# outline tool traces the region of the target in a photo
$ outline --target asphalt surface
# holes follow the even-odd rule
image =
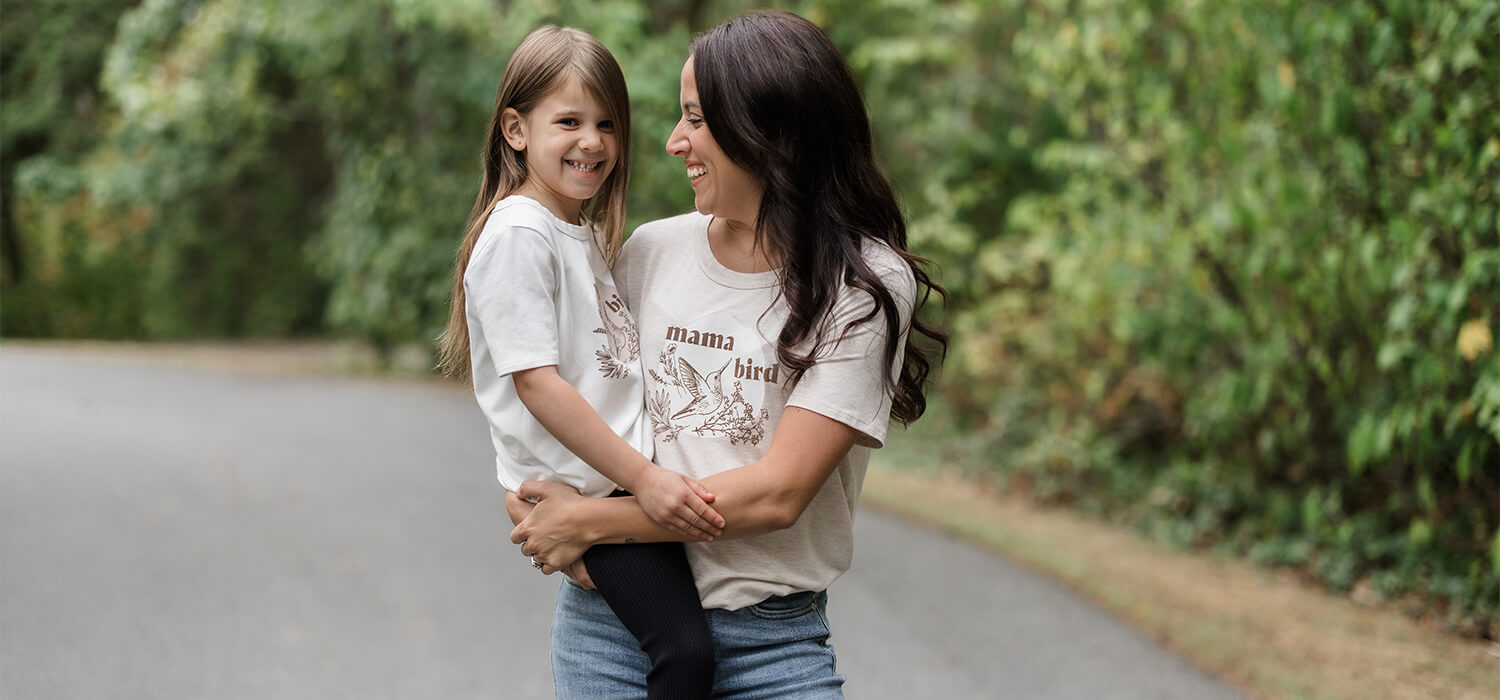
[[[430,382],[285,376],[187,368],[91,352],[0,345],[0,697],[9,700],[131,699],[552,698],[547,643],[551,605],[560,578],[540,576],[506,539],[508,531],[482,416],[464,391]],[[855,568],[829,591],[835,648],[851,699],[972,698],[1242,698],[1073,594],[967,543],[868,510],[859,514]]]

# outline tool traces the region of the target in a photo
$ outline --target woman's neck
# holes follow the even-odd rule
[[[708,237],[711,251],[719,263],[730,270],[745,273],[759,273],[778,269],[782,264],[782,255],[772,254],[762,245],[757,245],[754,223],[748,224],[723,218],[715,217],[709,222]]]

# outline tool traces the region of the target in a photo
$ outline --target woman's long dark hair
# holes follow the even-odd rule
[[[756,244],[783,256],[782,291],[790,312],[777,340],[777,357],[794,382],[831,346],[838,343],[851,328],[879,315],[885,320],[887,366],[895,365],[901,329],[896,299],[861,253],[867,238],[886,244],[907,263],[916,281],[916,299],[899,379],[885,378],[894,390],[891,417],[907,425],[926,411],[924,390],[932,364],[946,353],[947,334],[917,315],[934,291],[946,299],[946,292],[921,268],[927,261],[906,250],[906,224],[890,184],[876,166],[867,111],[855,77],[839,52],[818,26],[788,11],[759,10],[733,18],[696,37],[690,48],[700,103],[715,140],[729,158],[759,178],[763,191],[756,228]],[[869,313],[839,329],[825,327],[841,283],[869,293],[876,302]],[[811,338],[811,349],[803,355],[794,349]]]

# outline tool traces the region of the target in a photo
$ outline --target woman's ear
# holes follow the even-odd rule
[[[516,109],[507,107],[501,112],[501,130],[505,139],[512,149],[523,152],[526,148],[526,137],[524,120]]]

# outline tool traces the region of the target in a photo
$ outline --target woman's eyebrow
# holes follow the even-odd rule
[[[697,102],[689,101],[682,104],[683,110],[694,109],[701,109],[701,105]]]

